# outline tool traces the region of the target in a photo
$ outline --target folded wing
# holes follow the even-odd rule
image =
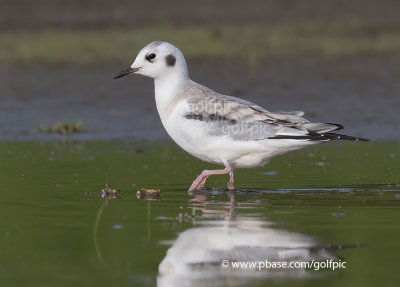
[[[188,106],[188,112],[184,115],[186,119],[200,121],[206,125],[208,133],[217,136],[227,136],[236,140],[249,141],[256,141],[268,139],[283,139],[316,140],[321,141],[337,139],[358,140],[366,140],[364,139],[331,133],[333,131],[344,128],[340,125],[331,123],[311,123],[301,116],[305,113],[301,111],[283,112],[271,112],[253,103],[237,98],[219,94],[203,86],[196,84],[185,90],[185,96]]]

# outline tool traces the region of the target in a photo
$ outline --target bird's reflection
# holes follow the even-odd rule
[[[235,197],[234,193],[229,193],[226,201],[216,201],[213,196],[199,194],[190,199],[189,203],[197,214],[201,211],[201,217],[208,220],[198,220],[198,226],[188,229],[180,234],[170,248],[159,266],[158,286],[235,286],[250,279],[266,278],[305,277],[311,273],[304,268],[286,269],[271,269],[257,270],[257,268],[235,268],[221,264],[225,259],[229,262],[246,262],[267,261],[294,262],[331,259],[336,258],[319,244],[315,238],[300,233],[274,228],[273,223],[256,216],[245,216],[235,213]]]

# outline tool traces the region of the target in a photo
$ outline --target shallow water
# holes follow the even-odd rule
[[[224,176],[211,177],[207,185],[220,188],[206,190],[189,195],[186,191],[194,177],[203,169],[212,167],[195,159],[173,145],[154,145],[125,142],[63,142],[43,143],[19,142],[15,143],[0,143],[1,219],[0,236],[1,252],[0,261],[1,286],[265,286],[396,286],[400,280],[398,265],[400,261],[399,225],[400,215],[400,145],[396,143],[337,143],[305,149],[276,158],[268,165],[262,168],[236,171],[237,189],[233,194],[224,190],[228,178]],[[323,260],[345,261],[347,268],[332,271],[304,269],[284,270],[237,270],[220,267],[221,258],[234,261],[296,260],[300,261]],[[136,191],[143,187],[162,189],[162,199],[151,201],[136,198]],[[121,190],[116,199],[104,200],[99,193],[106,184]]]

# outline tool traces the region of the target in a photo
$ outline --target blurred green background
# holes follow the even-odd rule
[[[284,55],[300,55],[309,54],[327,57],[397,55],[400,51],[400,21],[398,16],[399,6],[397,1],[356,0],[344,1],[223,1],[126,1],[82,1],[42,0],[33,2],[26,0],[14,1],[2,0],[0,12],[0,62],[12,64],[30,64],[34,63],[49,64],[71,63],[80,64],[102,64],[122,62],[126,59],[125,51],[137,51],[147,43],[156,39],[164,39],[184,48],[187,56],[194,59],[221,58],[241,58],[252,62],[254,58]]]

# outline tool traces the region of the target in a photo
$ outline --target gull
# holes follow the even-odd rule
[[[170,43],[162,41],[155,41],[144,47],[138,54],[132,65],[127,69],[117,74],[114,79],[120,78],[130,74],[140,74],[154,79],[155,95],[155,100],[158,112],[163,125],[170,137],[182,148],[193,156],[210,163],[225,166],[221,170],[203,170],[189,188],[189,192],[203,188],[209,176],[219,174],[229,174],[228,190],[234,190],[234,169],[239,168],[251,168],[265,165],[273,157],[301,148],[323,142],[340,139],[345,140],[368,141],[365,139],[331,132],[343,128],[341,124],[325,123],[312,123],[302,117],[304,113],[300,111],[282,112],[271,112],[251,102],[234,97],[221,94],[191,80],[189,76],[187,64],[183,53]]]

